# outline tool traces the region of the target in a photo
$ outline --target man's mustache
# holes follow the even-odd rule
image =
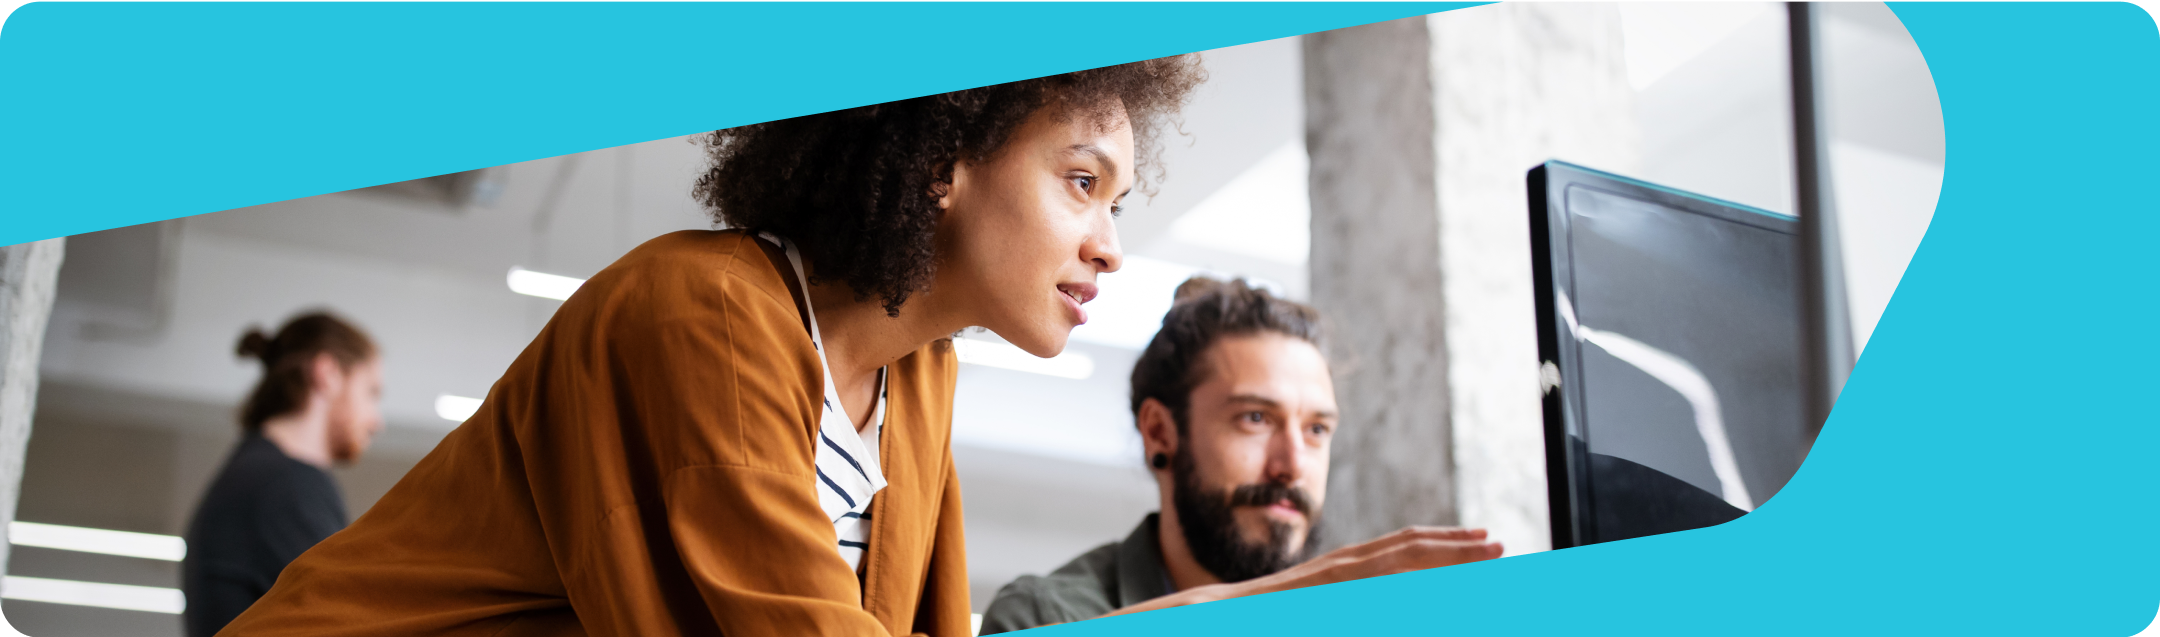
[[[1235,488],[1230,492],[1229,505],[1233,507],[1252,506],[1266,506],[1286,501],[1306,518],[1311,519],[1314,515],[1311,499],[1303,489],[1284,484],[1271,482],[1244,485]]]

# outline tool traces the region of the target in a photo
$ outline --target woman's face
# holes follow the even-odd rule
[[[932,290],[962,312],[972,324],[987,328],[1033,355],[1048,357],[1061,353],[1072,329],[1087,320],[1083,304],[1095,297],[1097,275],[1118,270],[1123,259],[1113,219],[1135,180],[1132,130],[1122,108],[1104,120],[1072,114],[1056,106],[1038,110],[1016,130],[997,154],[980,163],[960,162],[940,204],[945,208],[938,239],[940,261]]]

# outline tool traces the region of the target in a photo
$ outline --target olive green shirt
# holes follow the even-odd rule
[[[1093,549],[1045,576],[1024,575],[1000,589],[984,613],[980,633],[986,635],[1089,619],[1174,592],[1158,544],[1158,515],[1150,513],[1126,539]]]

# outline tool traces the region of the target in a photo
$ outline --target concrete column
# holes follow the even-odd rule
[[[1337,381],[1346,425],[1337,439],[1326,520],[1330,545],[1359,541],[1407,524],[1458,524],[1488,528],[1515,554],[1549,548],[1524,174],[1542,161],[1559,159],[1625,174],[1638,169],[1639,137],[1624,61],[1619,14],[1613,6],[1509,2],[1307,37],[1308,144],[1312,157],[1313,241],[1311,296],[1333,320],[1351,370]]]
[[[1446,353],[1436,183],[1430,33],[1423,17],[1305,35],[1305,83],[1311,207],[1310,298],[1329,319],[1341,424],[1336,434],[1322,525],[1322,544],[1330,548],[1366,540],[1410,524],[1444,525],[1457,523]]]
[[[52,310],[63,253],[63,238],[0,247],[0,523],[12,522],[16,512],[38,385],[39,364],[46,326]],[[0,573],[5,573],[8,554],[8,544],[0,541]]]

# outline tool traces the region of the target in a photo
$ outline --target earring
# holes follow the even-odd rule
[[[1152,467],[1159,470],[1167,468],[1169,464],[1169,458],[1165,453],[1157,452],[1151,456],[1150,461]]]

